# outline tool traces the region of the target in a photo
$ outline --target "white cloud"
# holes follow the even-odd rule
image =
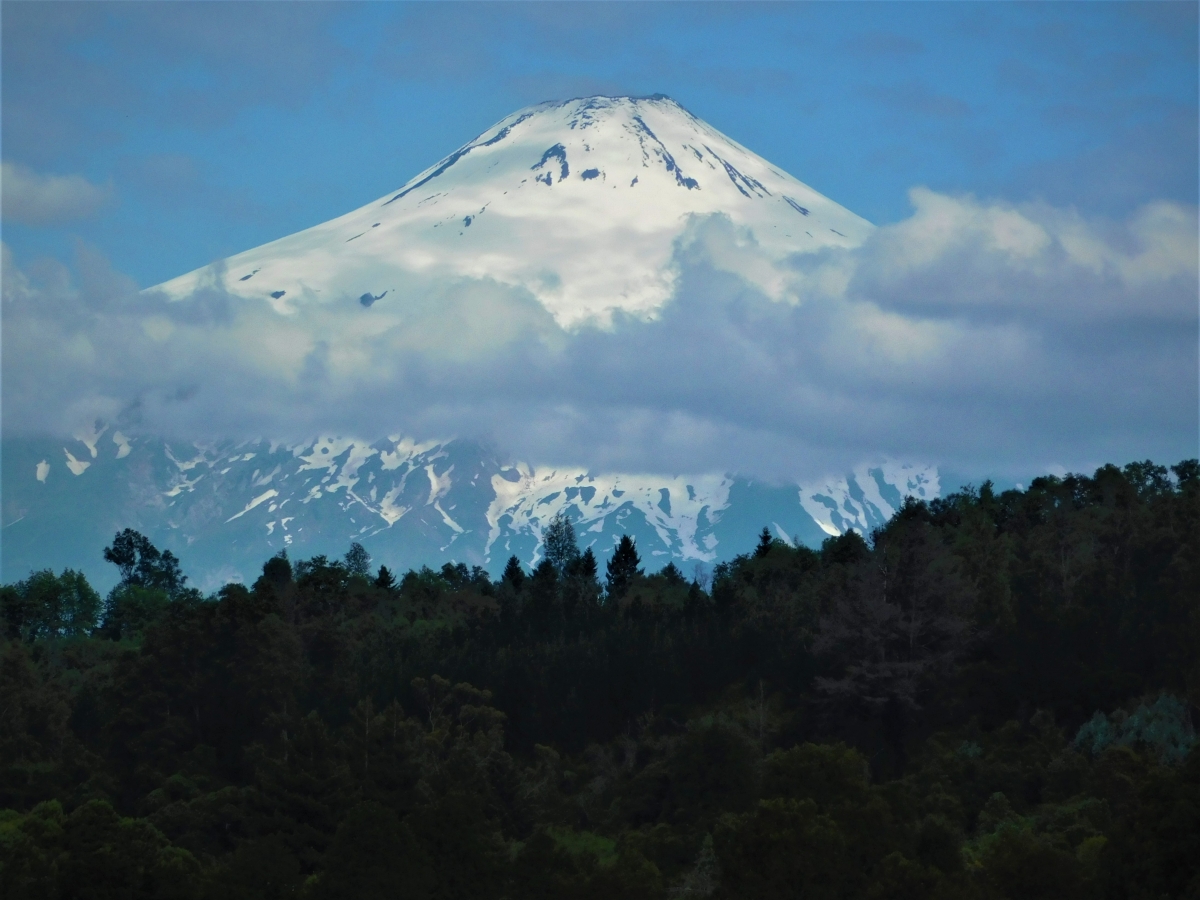
[[[4,430],[67,433],[98,416],[128,434],[147,431],[174,436],[310,437],[314,433],[475,435],[534,463],[661,473],[732,471],[791,477],[821,475],[880,455],[923,460],[982,475],[1019,472],[1057,462],[1069,468],[1148,457],[1171,461],[1194,454],[1197,438],[1197,305],[1196,210],[1165,203],[1147,205],[1124,222],[1099,221],[1045,205],[1018,206],[913,191],[914,216],[880,230],[860,248],[774,259],[723,218],[697,222],[674,251],[677,293],[653,321],[617,316],[611,328],[562,329],[528,292],[482,280],[442,280],[414,275],[394,302],[306,305],[282,315],[267,303],[231,298],[208,288],[179,303],[135,292],[99,260],[84,253],[73,281],[57,263],[17,268],[4,250]]]
[[[4,221],[37,226],[52,225],[93,216],[114,197],[112,184],[95,185],[80,175],[41,175],[25,166],[5,161],[0,166],[0,197],[3,206],[0,212]]]
[[[1118,319],[1195,320],[1195,292],[1198,263],[1196,210],[1161,201],[1138,208],[1126,223],[1086,219],[1074,211],[1039,205],[1017,207],[937,194],[917,188],[910,195],[916,211],[909,219],[881,229],[857,256],[852,294],[938,317],[1008,317],[1022,309],[1030,327],[1039,328],[1064,317],[1089,323]]]

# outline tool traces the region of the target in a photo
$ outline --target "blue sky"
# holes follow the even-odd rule
[[[1082,3],[558,4],[16,3],[3,4],[3,160],[37,176],[80,176],[97,189],[82,202],[37,216],[7,215],[2,236],[23,263],[43,254],[71,264],[82,241],[143,287],[333,217],[382,195],[515,109],[542,100],[598,93],[667,93],[703,119],[852,210],[881,225],[911,214],[907,191],[915,185],[1019,203],[1039,199],[1089,215],[1119,217],[1148,200],[1197,201],[1197,5],[1193,3]]]

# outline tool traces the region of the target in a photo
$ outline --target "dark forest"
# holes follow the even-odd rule
[[[626,537],[603,568],[562,517],[548,527],[542,559],[531,573],[512,559],[500,580],[460,563],[396,574],[353,544],[343,559],[268,559],[253,585],[229,584],[210,597],[191,589],[177,559],[130,529],[103,551],[122,579],[105,599],[77,572],[39,572],[0,590],[0,897],[7,898],[412,898],[416,900],[583,898],[1200,898],[1200,760],[1194,723],[1200,707],[1200,467],[1191,459],[1168,469],[1148,462],[1034,481],[1027,490],[995,491],[989,482],[928,503],[910,500],[874,534],[830,537],[818,551],[761,535],[756,549],[706,571],[650,570]]]

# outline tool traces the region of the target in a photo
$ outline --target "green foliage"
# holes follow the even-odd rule
[[[0,804],[24,807],[64,791],[63,781],[69,774],[66,766],[77,748],[70,724],[72,712],[69,693],[62,685],[47,678],[46,668],[38,666],[26,644],[17,640],[0,645]]]
[[[181,571],[178,559],[169,551],[160,551],[143,535],[130,529],[125,529],[116,535],[111,546],[104,548],[104,558],[119,568],[122,586],[133,586],[162,591],[170,595],[182,590],[187,580]]]
[[[0,885],[6,898],[67,897],[95,900],[106,898],[191,898],[199,896],[201,868],[188,852],[175,847],[156,829],[144,820],[120,817],[107,802],[95,800],[79,806],[67,816],[57,801],[41,803],[24,816],[12,817],[0,824]]]
[[[670,817],[678,822],[693,822],[703,827],[725,812],[741,812],[754,801],[756,785],[754,748],[738,731],[718,723],[702,722],[681,737],[669,761]]]
[[[565,514],[559,513],[553,517],[542,536],[542,546],[545,558],[554,568],[557,574],[561,576],[566,575],[580,555],[573,524]]]
[[[1179,763],[1185,759],[1197,740],[1187,705],[1178,698],[1164,693],[1151,705],[1141,704],[1132,715],[1120,711],[1112,719],[1099,711],[1081,727],[1074,740],[1075,746],[1085,749],[1094,756],[1099,756],[1109,745],[1126,746],[1141,744],[1148,746],[1165,762]]]
[[[167,618],[173,604],[197,604],[201,599],[199,592],[185,587],[187,578],[181,571],[178,559],[169,551],[159,551],[144,535],[126,528],[114,537],[113,544],[104,550],[104,558],[118,567],[122,578],[104,602],[100,633],[112,640],[137,640],[147,629]]]
[[[279,835],[273,834],[261,839],[253,839],[243,842],[212,875],[209,896],[233,900],[282,900],[301,896],[304,879],[300,864]]]
[[[979,864],[988,882],[1004,897],[1058,900],[1087,895],[1078,860],[1051,837],[1037,833],[1022,822],[1004,824],[981,841],[978,852]]]
[[[344,557],[343,561],[346,569],[350,575],[362,578],[369,577],[371,556],[360,543],[354,542]]]
[[[133,584],[126,584],[115,587],[105,600],[102,633],[113,640],[131,639],[139,637],[150,627],[162,621],[169,613],[172,600],[164,591]]]
[[[714,837],[714,845],[722,879],[722,896],[768,900],[801,896],[825,899],[851,896],[864,886],[862,873],[855,870],[846,836],[831,817],[820,813],[813,800],[780,799],[760,800],[753,812],[724,819]]]
[[[785,750],[777,750],[765,760],[763,796],[813,799],[823,810],[843,804],[861,805],[867,801],[869,772],[865,758],[859,753],[843,744],[821,745],[807,743]]]
[[[232,583],[207,599],[187,588],[177,560],[131,530],[120,532],[106,552],[123,577],[103,605],[78,574],[42,572],[0,590],[0,896],[11,897],[449,898],[772,897],[885,898],[1200,897],[1200,762],[1194,720],[1200,688],[1200,464],[1188,460],[1168,470],[1149,461],[1034,482],[1027,491],[996,492],[990,482],[926,504],[911,500],[868,540],[853,532],[826,540],[818,552],[761,535],[757,551],[716,565],[712,582],[686,579],[673,563],[647,576],[631,538],[619,542],[601,587],[592,550],[579,552],[569,520],[551,522],[546,559],[529,575],[513,557],[499,582],[461,561],[395,576],[353,546],[343,560],[270,558],[252,587]]]
[[[325,855],[323,874],[308,893],[310,897],[332,900],[423,900],[428,897],[434,880],[432,871],[421,847],[408,826],[401,822],[395,811],[371,800],[352,807],[342,821]]]
[[[33,640],[61,637],[80,637],[90,634],[97,624],[101,608],[101,598],[91,587],[82,573],[67,569],[57,576],[49,570],[32,573],[28,579],[0,589],[0,616],[6,637]]]

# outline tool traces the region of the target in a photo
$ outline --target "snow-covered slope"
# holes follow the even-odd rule
[[[539,558],[542,532],[554,514],[566,511],[586,544],[593,544],[593,535],[603,536],[602,547],[609,547],[608,534],[620,534],[626,519],[633,516],[652,529],[659,545],[672,557],[682,560],[714,561],[718,540],[711,530],[728,504],[730,477],[712,476],[663,478],[650,475],[619,475],[597,476],[582,470],[534,469],[521,465],[503,470],[491,479],[495,496],[486,512],[489,530],[485,551],[489,555],[505,535],[532,535],[538,540],[531,564]],[[507,549],[511,542],[500,543]]]
[[[764,524],[782,539],[816,545],[827,535],[853,528],[866,532],[887,519],[907,494],[929,499],[938,493],[937,470],[886,463],[814,485],[768,485],[729,475],[682,477],[595,473],[507,464],[479,445],[465,441],[418,442],[398,436],[371,443],[334,435],[292,445],[266,441],[183,444],[133,437],[102,428],[66,441],[8,440],[4,449],[3,581],[13,581],[38,568],[81,568],[102,585],[111,568],[101,561],[101,551],[119,528],[134,527],[177,554],[196,583],[209,590],[227,579],[253,579],[265,559],[285,548],[294,558],[343,553],[351,541],[362,542],[378,562],[399,569],[454,560],[484,566],[497,575],[511,554],[532,567],[540,558],[542,532],[556,513],[565,513],[575,522],[581,545],[592,547],[603,564],[623,533],[634,537],[647,568],[653,571],[674,560],[686,573],[750,549]]]
[[[826,534],[837,535],[852,529],[866,534],[885,523],[908,497],[929,501],[939,496],[940,488],[937,467],[906,464],[889,461],[876,466],[860,466],[847,476],[804,485],[800,489],[800,504]]]
[[[400,188],[353,212],[169,281],[156,288],[177,299],[215,282],[234,295],[265,300],[283,313],[305,303],[404,303],[404,292],[424,279],[447,276],[486,279],[529,290],[565,328],[587,321],[605,322],[616,309],[649,316],[671,296],[675,277],[669,261],[691,217],[720,214],[751,230],[759,245],[781,255],[860,243],[874,227],[706,124],[664,95],[647,98],[597,97],[536,105],[513,113]]]

